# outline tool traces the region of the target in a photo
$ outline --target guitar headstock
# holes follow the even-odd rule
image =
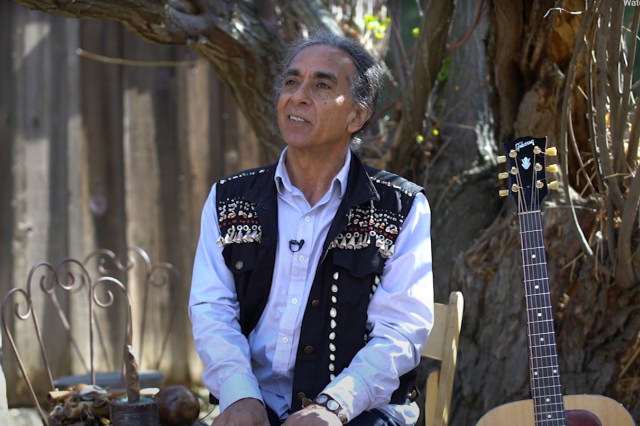
[[[557,172],[557,165],[545,166],[545,156],[556,156],[556,148],[546,148],[547,137],[537,138],[526,136],[503,144],[504,156],[497,157],[499,163],[506,163],[507,172],[499,173],[499,179],[508,179],[508,189],[499,191],[501,196],[508,196],[517,207],[519,213],[538,210],[543,199],[548,193],[548,189],[557,189],[557,181],[547,182],[546,172]]]

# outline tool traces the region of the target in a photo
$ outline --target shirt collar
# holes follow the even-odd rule
[[[274,181],[275,179],[276,188],[279,195],[282,196],[286,193],[290,193],[299,192],[299,190],[293,186],[287,172],[285,163],[286,155],[288,147],[285,147],[280,157],[276,167]],[[346,191],[352,155],[350,149],[348,149],[343,166],[333,179],[329,191],[334,191],[334,187],[337,189],[339,198],[342,199]]]

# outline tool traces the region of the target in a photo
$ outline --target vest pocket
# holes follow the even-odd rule
[[[246,294],[255,266],[259,247],[259,243],[243,243],[241,244],[232,244],[225,247],[223,251],[223,255],[226,265],[233,274],[236,286],[237,296],[239,301],[243,300]]]
[[[334,249],[331,276],[331,301],[339,307],[353,311],[366,312],[369,301],[376,289],[383,271],[384,261],[375,247],[369,247],[365,249],[353,250]]]

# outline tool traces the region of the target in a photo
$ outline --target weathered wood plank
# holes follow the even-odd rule
[[[211,142],[209,118],[212,100],[210,88],[213,84],[210,67],[206,61],[200,59],[195,66],[178,70],[179,80],[182,90],[177,91],[178,104],[184,106],[178,109],[178,145],[183,164],[184,178],[184,188],[182,192],[182,204],[180,223],[180,230],[183,240],[181,248],[181,269],[182,277],[181,306],[179,312],[181,321],[176,326],[175,332],[183,336],[191,336],[191,324],[188,319],[187,304],[190,286],[187,280],[191,276],[193,260],[199,234],[200,212],[210,189],[210,170],[216,166],[210,158],[214,151]],[[202,366],[191,339],[187,337],[181,342],[172,339],[172,358],[182,357],[187,363],[189,380],[199,381],[202,370]]]
[[[11,94],[10,79],[6,77],[0,77],[0,295],[4,295],[9,284],[10,270],[10,247],[11,239],[10,226],[12,214],[11,199],[11,192],[8,183],[11,177],[8,159],[10,155],[9,147],[10,132],[10,98]],[[10,40],[12,26],[9,21],[11,4],[3,1],[0,5],[0,69],[10,70],[11,60],[11,53],[7,41]],[[9,350],[7,345],[3,346],[3,333],[0,329],[0,424],[9,424],[7,404],[6,381],[4,371],[3,351]]]
[[[13,199],[15,207],[12,223],[12,286],[24,287],[30,266],[39,261],[53,260],[67,252],[67,200],[66,169],[67,97],[66,62],[53,60],[59,57],[65,58],[67,21],[18,8],[13,11],[12,59],[15,115],[11,154]],[[68,350],[66,337],[56,331],[61,327],[56,315],[38,287],[38,274],[33,285],[34,307],[39,317],[43,337],[47,346],[50,365],[54,375],[64,373],[68,368]],[[34,355],[23,359],[39,395],[49,388],[43,361]],[[37,341],[33,337],[33,328],[24,321],[13,327],[16,342],[22,353],[38,353]],[[16,385],[17,392],[8,394],[10,403],[28,402],[24,397],[24,383],[16,373],[15,362],[10,355],[7,362],[8,380]],[[65,297],[59,298],[64,305]]]
[[[124,87],[124,117],[125,200],[127,225],[126,230],[127,244],[143,247],[153,260],[166,259],[166,239],[168,234],[175,234],[177,226],[176,221],[167,229],[163,226],[165,216],[172,214],[165,209],[171,209],[169,201],[162,203],[162,193],[174,194],[177,180],[173,163],[176,159],[172,144],[175,135],[171,110],[172,70],[165,68],[127,67],[123,69]],[[137,267],[129,276],[129,288],[134,309],[134,344],[140,355],[139,363],[146,369],[154,364],[157,352],[151,345],[162,339],[153,339],[151,333],[147,333],[150,326],[157,329],[169,322],[165,314],[168,301],[168,287],[156,288],[149,292],[149,301],[152,307],[147,309],[147,316],[143,319],[144,276]],[[124,56],[128,59],[143,61],[172,59],[171,46],[157,46],[153,49],[145,42],[131,34],[125,34]],[[145,337],[141,340],[142,321],[145,321]]]
[[[84,58],[81,61],[81,75],[82,145],[86,150],[83,157],[85,166],[83,181],[83,225],[85,232],[84,251],[77,255],[83,257],[97,248],[105,248],[118,252],[126,247],[125,231],[126,221],[124,206],[124,163],[122,147],[123,123],[122,86],[122,67]],[[108,333],[109,328],[121,332],[125,329],[126,311],[121,303],[107,310],[97,309],[97,321],[101,328],[96,328],[95,365],[101,371],[117,369],[122,356],[122,333]],[[90,52],[111,57],[120,57],[122,53],[122,39],[123,29],[115,23],[95,20],[83,20],[81,24],[80,48]],[[88,327],[87,320],[88,306],[85,298],[79,297],[73,300],[73,325],[77,338],[87,344],[83,345],[83,358],[88,361]],[[112,275],[126,283],[126,275],[112,267]],[[109,349],[104,351],[97,331],[102,331]],[[92,279],[97,278],[96,262],[90,262]],[[75,373],[85,372],[78,362]],[[118,348],[113,347],[118,341]]]
[[[173,325],[174,332],[161,365],[167,382],[186,382],[198,380],[202,367],[192,345],[187,308],[192,263],[198,237],[201,208],[214,180],[243,168],[258,166],[256,140],[246,133],[246,123],[204,59],[195,66],[175,68],[124,67],[77,57],[76,47],[107,56],[141,60],[183,60],[197,57],[184,48],[149,45],[110,22],[69,20],[31,12],[7,2],[1,2],[0,17],[0,66],[13,72],[0,74],[0,211],[0,297],[15,285],[24,287],[30,266],[43,259],[54,263],[67,256],[81,258],[95,248],[108,248],[117,252],[129,245],[138,245],[148,252],[152,262],[171,261],[182,272],[182,289],[152,289],[144,341],[142,368],[151,368],[161,347],[171,305],[179,300],[179,311]],[[35,305],[54,375],[86,373],[79,356],[72,352],[50,302],[41,298],[37,275],[34,280]],[[96,339],[96,368],[102,371],[119,367],[125,323],[124,306],[119,302],[107,310],[98,309],[97,319],[106,338],[107,356],[103,354]],[[29,374],[35,379],[39,396],[49,389],[30,327],[22,322],[12,326]],[[86,293],[80,292],[69,297],[59,294],[85,361],[89,361]],[[5,367],[10,406],[32,405],[22,378],[5,342]],[[138,266],[134,272],[114,274],[131,288],[135,318],[134,347],[139,348],[143,272]],[[98,277],[92,264],[92,279]]]

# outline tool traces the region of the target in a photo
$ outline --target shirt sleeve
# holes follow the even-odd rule
[[[362,412],[388,404],[392,394],[399,387],[399,377],[417,367],[420,361],[420,354],[432,327],[433,321],[433,283],[430,232],[430,209],[425,196],[418,193],[396,241],[395,255],[386,261],[380,283],[369,303],[367,325],[372,330],[368,344],[358,352],[348,367],[322,391],[337,400],[347,412],[350,421]]]
[[[242,333],[239,322],[239,307],[232,272],[227,268],[222,255],[222,247],[218,247],[215,243],[220,234],[217,217],[216,202],[216,186],[214,185],[209,196],[204,205],[201,218],[201,230],[194,263],[189,304],[189,316],[192,323],[192,330],[195,347],[204,365],[202,381],[205,386],[220,402],[221,412],[237,400],[249,397],[263,401],[258,383],[251,367],[249,343]]]

